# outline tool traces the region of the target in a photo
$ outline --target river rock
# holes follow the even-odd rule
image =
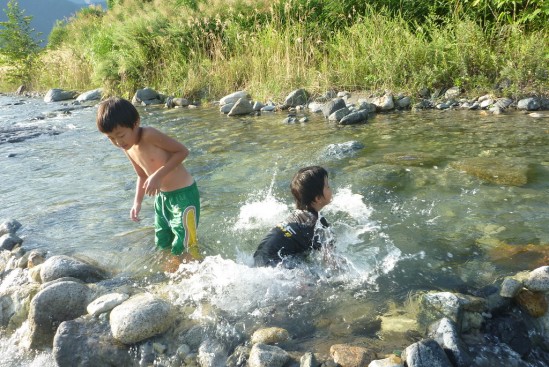
[[[82,280],[87,283],[94,283],[106,279],[107,275],[103,270],[95,266],[73,258],[63,255],[58,255],[48,258],[42,265],[40,275],[43,282],[47,282],[66,277],[71,277]]]
[[[61,282],[53,284],[43,289],[32,299],[28,318],[29,324],[29,347],[35,349],[39,349],[51,347],[54,335],[58,326],[62,321],[66,321],[74,319],[86,313],[86,308],[91,291],[86,285],[71,281],[61,281]]]
[[[290,357],[288,353],[279,347],[258,343],[259,344],[254,344],[250,352],[248,363],[248,367],[282,367],[285,363],[289,361]]]
[[[374,360],[367,366],[370,367],[401,367],[403,366],[401,358],[395,355],[392,355],[388,357],[383,359],[378,360]]]
[[[27,284],[19,284],[9,287],[4,286],[0,293],[0,327],[6,327],[10,330],[16,330],[28,317],[28,312],[30,303],[32,299],[39,290],[39,284]]]
[[[0,236],[11,233],[11,234],[15,234],[17,230],[21,227],[21,225],[18,221],[14,219],[9,219],[11,220],[6,221],[1,224],[0,225]]]
[[[340,98],[338,98],[327,102],[322,109],[322,112],[325,118],[329,118],[334,112],[343,108],[346,108],[346,104],[344,100]]]
[[[321,155],[327,158],[340,159],[347,157],[353,156],[356,152],[364,148],[364,144],[357,141],[347,141],[349,142],[329,144],[323,151]]]
[[[289,93],[289,94],[285,99],[284,103],[283,104],[283,108],[296,107],[296,106],[305,105],[307,104],[309,97],[309,93],[304,89],[297,89],[293,91]]]
[[[248,99],[244,98],[240,98],[234,105],[229,112],[228,115],[229,116],[246,115],[251,113],[254,112],[253,107],[251,103]]]
[[[520,110],[524,110],[531,111],[540,109],[541,106],[539,100],[535,98],[526,98],[518,101],[517,105],[517,109]]]
[[[547,312],[548,306],[544,293],[540,292],[534,292],[528,289],[522,289],[515,298],[516,302],[533,317],[541,317]]]
[[[366,122],[368,118],[368,111],[364,110],[358,110],[360,111],[355,111],[350,113],[339,120],[339,124],[342,125],[347,125],[356,124],[364,122]]]
[[[289,340],[290,336],[287,330],[279,327],[271,327],[267,328],[257,329],[253,334],[250,341],[254,344],[258,343],[267,344],[276,344],[285,342]]]
[[[235,102],[233,102],[225,104],[220,107],[220,112],[224,114],[228,114],[234,106],[235,104]]]
[[[96,316],[102,313],[108,312],[129,298],[129,295],[122,293],[110,293],[99,297],[90,303],[86,308],[88,313],[93,316]]]
[[[22,244],[23,240],[16,235],[11,233],[7,233],[0,237],[0,250],[6,250],[11,251],[15,247]]]
[[[438,163],[437,157],[436,157],[428,153],[418,152],[394,152],[392,153],[388,153],[383,156],[383,160],[387,163],[396,165],[405,166],[432,167]]]
[[[81,102],[85,102],[89,101],[100,100],[102,96],[103,89],[102,88],[98,88],[93,90],[87,91],[79,95],[76,99],[76,101]]]
[[[49,89],[44,98],[44,102],[54,102],[72,99],[76,98],[78,95],[78,93],[74,91],[69,91],[61,89],[53,88],[55,89]]]
[[[108,322],[93,318],[80,318],[63,322],[59,326],[53,340],[53,356],[58,366],[64,367],[113,366],[122,367],[135,365],[132,356],[128,347],[120,343],[116,342],[111,333]]]
[[[388,93],[381,97],[376,98],[371,102],[377,106],[377,110],[384,112],[393,110],[395,106],[394,103],[393,95],[389,93]]]
[[[465,159],[451,163],[450,166],[487,182],[500,185],[515,186],[522,186],[528,183],[528,173],[529,169],[528,164],[518,161],[487,157],[475,157]]]
[[[528,276],[524,281],[525,287],[532,291],[538,291],[545,292],[549,291],[549,266],[542,266],[530,272]]]
[[[132,104],[136,105],[140,105],[161,104],[161,97],[159,93],[155,90],[151,88],[147,87],[145,88],[137,90],[132,98]]]
[[[428,336],[432,338],[442,347],[452,363],[454,367],[470,367],[472,364],[472,359],[467,350],[467,348],[460,338],[458,333],[456,324],[448,318],[442,318],[442,319],[430,325],[429,329]]]
[[[495,315],[491,318],[486,318],[482,331],[496,338],[499,342],[507,344],[514,351],[523,357],[527,355],[532,349],[532,342],[529,337],[528,332],[528,328],[523,318],[518,315],[509,313],[510,314]]]
[[[445,92],[444,97],[447,99],[454,99],[458,97],[461,93],[461,88],[455,86],[450,88]]]
[[[227,353],[224,346],[216,340],[207,339],[200,345],[197,358],[201,367],[226,367],[226,361],[228,357]]]
[[[166,100],[165,106],[168,108],[181,107],[186,107],[190,105],[190,103],[188,99],[184,98],[180,98],[168,97]]]
[[[483,312],[486,308],[486,300],[482,298],[448,292],[434,292],[423,295],[421,302],[422,306],[421,315],[423,322],[429,324],[445,316],[456,323],[461,331],[467,331],[465,319],[466,311],[474,313]]]
[[[140,294],[131,298],[114,308],[110,314],[110,320],[111,328],[114,338],[125,344],[133,344],[164,332],[171,326],[174,316],[172,309],[171,304],[150,294]]]
[[[371,361],[375,359],[375,354],[369,350],[363,347],[355,346],[344,344],[335,344],[330,347],[330,354],[333,358],[334,362],[343,367],[362,367],[368,365]]]
[[[511,277],[506,277],[503,281],[501,286],[500,293],[501,296],[507,298],[512,298],[516,296],[523,286],[523,283],[520,281]]]
[[[231,103],[235,103],[240,99],[242,98],[250,100],[251,98],[249,94],[245,91],[238,91],[227,95],[220,99],[219,104],[221,106]]]
[[[400,109],[406,109],[410,107],[411,105],[411,98],[408,96],[401,96],[401,97],[395,100],[395,106],[399,108]]]
[[[316,367],[320,365],[320,364],[317,360],[312,352],[306,352],[300,359],[300,367]]]
[[[406,362],[408,367],[453,367],[450,361],[441,346],[433,339],[425,339],[408,346],[403,352],[403,358]]]
[[[251,349],[243,345],[238,345],[235,349],[233,353],[228,358],[226,362],[226,366],[229,367],[245,367],[250,353]]]
[[[344,107],[332,113],[328,118],[329,121],[333,121],[338,122],[346,116],[352,112],[346,107]]]

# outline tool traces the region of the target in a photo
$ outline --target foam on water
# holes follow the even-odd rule
[[[313,251],[305,264],[294,269],[276,268],[255,268],[248,266],[252,264],[251,254],[239,254],[236,261],[216,256],[207,257],[201,264],[183,264],[174,276],[168,290],[174,304],[199,306],[204,303],[233,316],[242,317],[261,317],[263,309],[278,305],[286,305],[291,302],[308,297],[314,288],[330,288],[335,284],[360,289],[366,284],[374,288],[377,277],[392,270],[403,255],[380,230],[380,226],[369,218],[374,210],[365,203],[363,196],[352,192],[351,188],[347,187],[336,191],[331,204],[323,211],[332,226],[335,237],[335,247],[325,246],[322,251]],[[276,199],[271,192],[272,186],[263,195],[256,194],[249,198],[242,206],[234,229],[244,234],[262,228],[270,228],[284,218],[289,212],[289,207]],[[355,244],[364,242],[362,235],[375,231],[377,238],[381,238],[383,242],[367,247],[358,253],[349,252]],[[193,316],[198,319],[206,317],[199,307]],[[325,235],[324,239],[328,243],[332,240],[331,235]]]

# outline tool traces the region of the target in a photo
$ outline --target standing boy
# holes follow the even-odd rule
[[[139,221],[139,215],[144,195],[155,196],[155,244],[162,249],[171,249],[171,254],[180,255],[185,252],[183,256],[184,260],[199,259],[200,255],[198,250],[196,230],[200,214],[200,204],[198,188],[193,178],[182,163],[190,152],[185,146],[174,139],[151,127],[141,127],[139,113],[133,104],[124,99],[113,97],[100,103],[97,114],[97,124],[98,130],[107,136],[114,145],[122,149],[130,161],[137,175],[136,190],[133,205],[131,209],[130,216],[133,221]]]
[[[318,165],[300,169],[293,178],[290,187],[296,204],[296,208],[285,221],[272,228],[259,245],[254,255],[255,266],[275,266],[282,263],[289,267],[293,266],[292,261],[309,253],[311,249],[319,250],[324,246],[333,245],[322,232],[329,231],[329,225],[324,217],[319,218],[318,212],[332,200],[332,191],[329,185],[327,171]]]

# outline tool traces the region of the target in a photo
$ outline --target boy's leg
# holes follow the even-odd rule
[[[155,197],[155,243],[158,248],[163,249],[169,249],[175,237],[170,227],[170,220],[171,212],[166,208],[165,203],[165,198],[160,194]]]

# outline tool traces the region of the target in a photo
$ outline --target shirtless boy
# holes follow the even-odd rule
[[[185,252],[183,258],[200,259],[197,242],[196,228],[198,224],[200,213],[200,204],[198,188],[193,178],[182,163],[189,153],[188,149],[182,144],[154,128],[140,126],[140,117],[138,111],[128,100],[112,97],[100,103],[96,119],[98,130],[107,136],[114,145],[122,149],[130,161],[137,175],[136,190],[133,205],[130,212],[130,218],[134,221],[139,221],[139,215],[144,195],[155,196],[155,244],[162,249],[171,249],[171,254],[180,255]]]

